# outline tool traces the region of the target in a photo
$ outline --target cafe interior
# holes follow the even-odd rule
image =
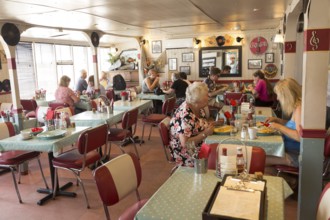
[[[330,141],[327,137],[326,116],[330,94],[328,79],[330,72],[330,0],[202,0],[138,0],[93,0],[63,1],[8,0],[0,2],[0,180],[0,206],[2,210],[1,219],[111,219],[258,219],[330,219],[330,194],[329,175]],[[216,97],[217,102],[225,104],[222,110],[216,109],[215,120],[225,116],[227,112],[234,113],[232,99],[240,100],[235,106],[243,112],[235,116],[237,120],[244,115],[242,107],[255,97],[247,89],[254,81],[253,74],[260,69],[273,87],[283,79],[292,78],[300,84],[302,89],[299,163],[299,167],[275,166],[276,173],[269,172],[264,163],[268,156],[285,157],[285,149],[281,134],[264,135],[257,133],[257,138],[242,138],[239,131],[237,135],[214,133],[206,137],[201,149],[207,149],[206,164],[193,167],[178,167],[171,157],[168,127],[165,121],[173,116],[176,106],[168,111],[163,109],[162,114],[150,113],[156,100],[170,106],[175,98],[167,94],[144,94],[141,90],[149,69],[156,70],[161,87],[170,87],[172,73],[184,72],[189,82],[201,82],[208,78],[211,66],[222,70],[228,64],[231,68],[230,73],[221,73],[216,83],[228,88]],[[101,84],[99,80],[103,74],[107,80],[106,96],[97,98],[84,94],[75,105],[81,112],[67,112],[72,123],[66,130],[58,129],[47,120],[49,111],[57,114],[68,105],[58,106],[54,96],[63,75],[70,77],[69,87],[73,90],[80,79],[82,69],[86,70],[87,78],[93,75],[96,94],[100,91]],[[239,180],[228,176],[219,178],[220,151],[228,145],[228,154],[236,155],[236,146],[242,145],[249,180],[239,177],[244,187],[232,188],[226,185]],[[283,114],[278,99],[269,107],[254,107],[255,125],[273,116],[287,120],[291,117]],[[118,75],[123,77],[126,87],[118,90],[115,79]],[[262,189],[245,188],[244,182],[260,184]],[[256,167],[259,160],[263,160],[261,168]],[[261,157],[255,150],[261,148]],[[98,106],[101,102],[105,104],[104,108]],[[138,188],[138,200],[134,192]],[[14,160],[7,159],[12,153]]]

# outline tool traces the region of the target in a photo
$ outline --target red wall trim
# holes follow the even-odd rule
[[[289,41],[285,42],[285,49],[284,47],[285,53],[296,53],[296,41]]]
[[[97,55],[93,55],[93,63],[97,63]]]
[[[16,63],[15,58],[8,58],[7,61],[8,69],[16,70]]]
[[[1,95],[11,94],[11,92],[0,92],[0,96]]]
[[[329,28],[327,29],[311,29],[305,30],[304,35],[305,35],[304,50],[307,51],[328,51],[330,46],[329,38],[330,36],[330,30]]]
[[[322,138],[322,139],[326,137],[326,130],[324,129],[303,129],[303,128],[300,124],[300,136],[303,138]]]

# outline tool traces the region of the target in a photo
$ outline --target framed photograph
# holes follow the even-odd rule
[[[203,69],[205,67],[211,67],[216,65],[216,57],[211,57],[213,58],[203,58],[202,61],[202,65]]]
[[[273,63],[274,61],[274,53],[265,53],[265,63]]]
[[[262,67],[262,59],[249,59],[248,62],[248,69],[261,69]]]
[[[161,53],[162,51],[162,43],[159,39],[159,41],[152,41],[152,53]]]
[[[177,70],[177,58],[169,58],[168,61],[168,67],[169,71],[173,71]]]
[[[183,72],[187,74],[188,75],[190,75],[190,66],[180,66],[180,72]]]
[[[190,53],[182,53],[182,62],[194,62],[194,53],[192,52],[188,52]]]

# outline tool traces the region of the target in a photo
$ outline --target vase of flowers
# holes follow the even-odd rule
[[[122,91],[120,94],[122,101],[126,101],[127,99],[128,93],[126,91]]]

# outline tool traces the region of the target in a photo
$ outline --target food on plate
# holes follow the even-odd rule
[[[272,128],[268,127],[260,127],[262,128],[258,128],[258,132],[256,133],[260,133],[267,134],[273,133],[276,131]]]
[[[31,132],[35,133],[39,133],[43,131],[43,128],[39,127],[33,127],[35,128],[31,128]]]
[[[214,128],[214,132],[217,133],[227,133],[231,131],[233,127],[234,126],[227,125],[223,126]]]

